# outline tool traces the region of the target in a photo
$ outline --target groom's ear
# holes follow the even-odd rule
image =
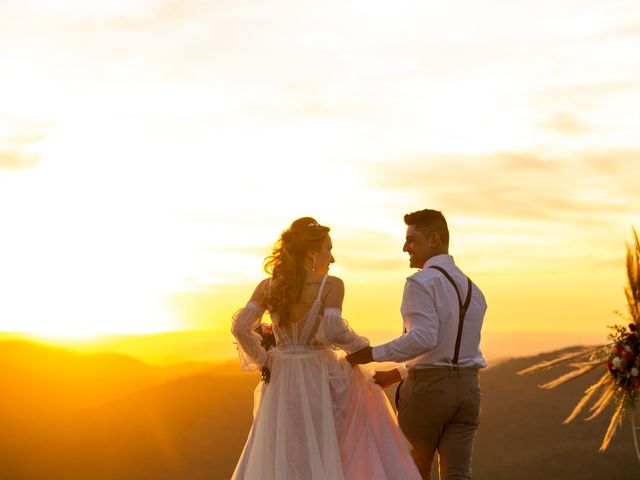
[[[442,246],[442,238],[439,232],[432,232],[431,237],[432,247],[435,248]]]
[[[448,246],[445,242],[445,235],[441,232],[435,231],[430,233],[430,245],[435,249],[441,249],[448,250]]]

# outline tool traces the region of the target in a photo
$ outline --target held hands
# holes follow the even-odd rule
[[[368,346],[360,350],[352,353],[346,356],[347,361],[353,365],[360,364],[364,364],[369,363],[374,361],[372,353],[372,346]]]
[[[387,371],[376,371],[374,378],[375,382],[383,388],[387,387],[402,380],[402,377],[398,369],[394,369]],[[374,361],[372,353],[372,346],[368,346],[360,350],[352,353],[346,356],[346,359],[353,365],[370,363]]]
[[[399,382],[402,378],[400,373],[398,369],[394,369],[389,371],[376,371],[374,378],[375,382],[383,388],[385,388],[395,383]]]

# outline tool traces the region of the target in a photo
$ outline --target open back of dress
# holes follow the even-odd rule
[[[320,313],[322,309],[322,294],[328,276],[324,275],[314,302],[305,314],[297,320],[286,325],[281,325],[279,319],[277,312],[273,312],[271,316],[273,324],[277,347],[284,351],[292,353],[327,348],[327,346],[316,341],[314,337],[318,330],[321,320]]]

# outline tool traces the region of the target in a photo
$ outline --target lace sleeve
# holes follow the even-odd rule
[[[322,343],[328,345],[333,345],[349,353],[357,351],[369,345],[369,341],[366,337],[360,336],[350,328],[347,322],[342,316],[341,310],[337,308],[326,308],[315,338]]]
[[[263,367],[267,359],[267,352],[261,345],[261,336],[254,331],[258,326],[265,310],[262,306],[255,302],[249,302],[245,307],[237,311],[233,316],[231,332],[236,339],[238,351],[241,362],[241,369],[252,372],[259,370]]]

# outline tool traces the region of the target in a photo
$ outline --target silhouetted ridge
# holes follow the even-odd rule
[[[237,364],[155,367],[121,355],[81,355],[29,345],[0,343],[0,364],[2,368],[0,406],[3,434],[0,438],[0,477],[15,480],[67,479],[172,480],[228,479],[240,454],[252,420],[253,393],[259,376],[241,373]],[[516,372],[542,360],[555,357],[558,351],[531,357],[506,360],[483,372],[481,378],[483,393],[482,421],[474,455],[474,480],[592,479],[615,478],[619,480],[637,479],[640,471],[635,458],[629,425],[623,425],[608,451],[600,455],[597,450],[607,423],[606,414],[594,421],[562,425],[563,420],[598,372],[552,390],[541,390],[537,386],[558,375],[558,370],[517,377]],[[71,371],[57,374],[55,370],[63,366]]]

